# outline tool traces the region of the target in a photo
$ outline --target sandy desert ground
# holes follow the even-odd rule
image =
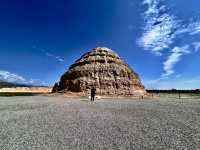
[[[189,150],[200,149],[200,99],[185,99],[181,100],[173,98],[163,98],[139,100],[121,99],[116,100],[110,99],[99,100],[94,102],[91,102],[84,98],[77,99],[58,96],[33,96],[29,97],[0,97],[0,150],[25,150],[29,149],[48,150],[85,149],[85,150],[118,149],[126,150],[137,149],[180,149],[187,149]]]
[[[30,93],[49,93],[53,90],[52,89],[51,87],[17,87],[15,88],[0,88],[0,92],[11,92],[12,94],[12,92],[25,93],[23,92]]]

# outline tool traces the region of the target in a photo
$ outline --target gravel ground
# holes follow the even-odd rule
[[[31,97],[14,97],[10,98],[0,97],[0,150],[25,150],[29,149],[54,150],[63,150],[72,149],[83,150],[81,149],[89,150],[112,149],[116,150],[120,149],[124,150],[135,149],[153,149],[186,149],[190,150],[200,149],[200,99],[185,99],[181,101],[177,99],[167,98],[140,100],[130,100],[126,99],[116,100],[100,100],[93,102],[91,102],[85,99],[76,99],[59,97],[37,96]]]

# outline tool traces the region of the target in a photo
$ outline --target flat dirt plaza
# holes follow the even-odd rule
[[[0,97],[0,150],[8,150],[39,149],[44,150],[89,149],[93,150],[96,149],[120,149],[124,150],[135,149],[192,149],[200,149],[200,99],[196,98],[190,99],[189,98],[181,100],[174,98],[166,98],[146,99],[142,100],[136,99],[104,99],[92,102],[85,98],[77,99],[52,96],[33,96],[29,97]]]

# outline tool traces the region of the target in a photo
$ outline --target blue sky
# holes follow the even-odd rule
[[[97,46],[108,47],[116,51],[140,76],[143,82],[147,88],[159,88],[163,89],[178,88],[184,89],[191,88],[200,88],[200,71],[199,67],[200,53],[200,7],[200,1],[196,0],[185,1],[181,0],[94,0],[41,0],[18,0],[4,1],[0,0],[0,72],[0,80],[5,80],[11,82],[15,82],[37,84],[53,85],[68,68],[72,63],[84,53]]]

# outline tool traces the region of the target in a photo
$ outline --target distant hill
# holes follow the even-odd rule
[[[31,87],[31,85],[20,84],[16,83],[12,83],[4,81],[0,81],[0,88],[5,88],[18,87]]]
[[[0,88],[11,87],[15,87],[16,85],[15,84],[3,81],[0,81]]]

